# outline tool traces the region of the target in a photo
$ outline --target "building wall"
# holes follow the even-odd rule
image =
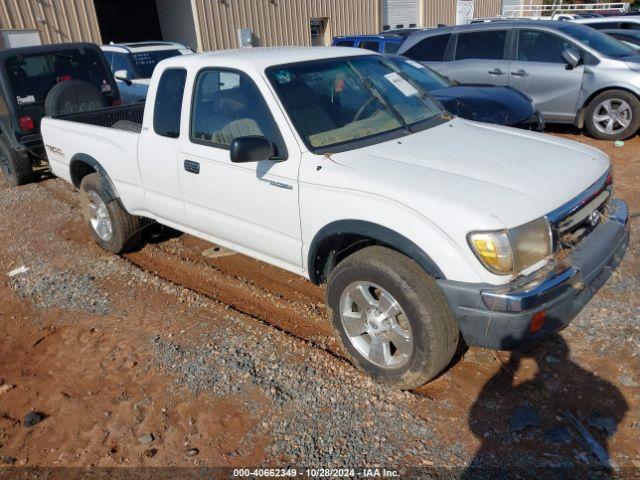
[[[43,43],[53,43],[83,41],[101,43],[101,38],[94,6],[93,0],[0,0],[0,29],[38,29]]]
[[[268,46],[277,45],[311,45],[310,18],[329,18],[328,27],[330,31],[327,37],[339,35],[377,33],[381,24],[380,0],[196,0],[192,0],[195,15],[198,20],[202,51],[238,47],[237,30],[241,28],[250,28],[255,36],[256,45]]]
[[[428,27],[434,27],[441,23],[447,25],[455,25],[456,21],[456,0],[423,0],[423,26]],[[501,0],[475,0],[474,11],[474,18],[494,17],[501,14]]]
[[[190,0],[156,0],[157,10],[162,32],[163,39],[167,41],[173,41],[181,43],[190,47],[194,50],[198,48],[198,40],[194,22],[194,17]],[[175,7],[179,4],[179,8]]]

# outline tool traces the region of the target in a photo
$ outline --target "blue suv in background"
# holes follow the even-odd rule
[[[334,46],[361,48],[372,51],[385,54],[395,54],[399,49],[405,37],[398,35],[388,35],[366,35],[342,36],[334,37],[332,44]]]

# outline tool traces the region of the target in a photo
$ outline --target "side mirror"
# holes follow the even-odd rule
[[[581,56],[579,52],[572,48],[567,48],[562,52],[562,56],[565,61],[571,69],[576,68],[579,64],[581,60]]]
[[[245,136],[234,139],[230,148],[230,153],[231,161],[235,163],[240,163],[255,162],[269,159],[276,154],[276,150],[273,144],[267,139],[261,136]]]
[[[114,77],[118,80],[125,82],[127,85],[131,85],[132,83],[130,79],[129,78],[129,74],[127,70],[119,70],[114,73]]]

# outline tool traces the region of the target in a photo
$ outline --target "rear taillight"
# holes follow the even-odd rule
[[[19,118],[19,126],[22,132],[27,133],[35,129],[35,124],[33,120],[30,116],[26,115]]]
[[[122,105],[122,100],[119,98],[111,101],[111,105],[113,106],[117,106]]]
[[[63,76],[58,76],[56,80],[57,80],[57,83],[59,83],[70,80],[73,78],[69,75],[61,75]]]

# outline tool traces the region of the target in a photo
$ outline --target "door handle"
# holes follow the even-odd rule
[[[521,69],[511,73],[512,76],[521,77],[525,77],[529,76],[528,72],[527,72],[524,70]]]
[[[199,174],[200,172],[200,164],[197,162],[189,160],[185,160],[184,163],[184,170],[188,172],[189,173],[195,174]]]
[[[506,72],[504,72],[499,68],[494,68],[494,69],[487,72],[491,75],[502,75]]]

